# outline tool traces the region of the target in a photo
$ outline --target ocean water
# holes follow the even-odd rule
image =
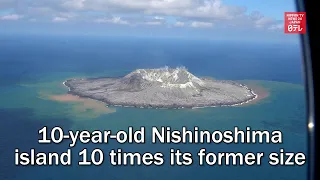
[[[302,75],[301,53],[298,45],[278,44],[204,41],[172,39],[123,38],[99,37],[35,36],[24,36],[0,36],[0,175],[0,179],[20,180],[91,179],[126,180],[136,180],[215,179],[234,180],[253,179],[270,180],[301,180],[306,179],[307,166],[270,166],[265,158],[262,166],[199,166],[196,157],[192,166],[168,166],[169,153],[171,148],[179,149],[184,152],[191,152],[195,155],[202,148],[206,148],[207,152],[264,152],[266,155],[271,152],[278,152],[282,148],[289,152],[307,152],[306,106]],[[44,97],[65,94],[68,90],[61,84],[65,79],[76,77],[121,76],[137,68],[156,68],[166,66],[185,66],[196,76],[209,76],[219,79],[238,80],[260,86],[269,92],[269,97],[249,106],[172,110],[144,109],[109,107],[116,111],[112,113],[104,113],[91,108],[82,110],[77,103],[57,102]],[[173,129],[180,129],[185,126],[191,129],[195,126],[209,130],[232,130],[236,125],[240,128],[250,127],[257,130],[281,130],[283,134],[283,144],[152,144],[148,141],[144,144],[119,144],[113,141],[107,144],[77,144],[73,149],[73,166],[47,166],[43,167],[27,166],[14,166],[14,148],[28,152],[32,147],[41,152],[65,152],[68,147],[68,142],[57,144],[38,144],[38,130],[44,126],[52,127],[57,126],[72,130],[125,130],[130,126],[135,128],[146,127],[146,139],[150,139],[150,127],[169,126]],[[110,166],[108,152],[119,148],[126,152],[163,152],[166,162],[161,166]],[[77,166],[77,153],[84,148],[92,149],[99,148],[105,152],[105,162],[99,166]]]

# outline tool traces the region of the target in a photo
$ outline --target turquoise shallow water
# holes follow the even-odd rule
[[[266,70],[270,64],[277,65],[273,70],[284,66],[273,60],[260,62],[255,64],[254,59],[262,56],[257,53],[247,54],[240,51],[225,57],[225,63],[235,62],[238,55],[252,64],[246,70],[234,68],[233,73],[218,70],[212,63],[204,60],[219,56],[223,57],[223,53],[213,54],[208,53],[202,57],[198,55],[197,59],[203,63],[203,67],[190,66],[196,74],[228,79],[243,80],[265,88],[269,93],[268,97],[250,106],[171,110],[122,108],[111,108],[116,110],[112,113],[103,113],[88,109],[84,111],[77,109],[79,103],[56,102],[42,97],[53,95],[65,94],[67,90],[61,83],[66,79],[72,77],[122,76],[138,66],[147,66],[150,57],[158,57],[149,66],[161,66],[168,63],[173,65],[190,64],[186,54],[198,54],[205,50],[194,48],[192,52],[177,54],[166,50],[164,46],[160,43],[150,47],[153,51],[149,50],[139,54],[135,57],[146,57],[142,61],[129,62],[128,58],[132,55],[129,47],[136,48],[128,43],[121,43],[116,46],[123,48],[122,52],[99,49],[101,41],[95,45],[96,49],[84,49],[88,45],[76,43],[72,45],[60,44],[56,41],[50,40],[50,51],[40,44],[49,41],[39,42],[31,48],[29,42],[21,40],[18,47],[24,47],[19,50],[21,56],[14,54],[8,55],[14,43],[10,44],[8,51],[0,53],[2,59],[1,64],[0,109],[1,122],[0,129],[0,155],[0,179],[28,180],[42,179],[46,180],[65,179],[108,179],[112,180],[143,179],[148,180],[173,179],[217,179],[232,180],[255,179],[299,180],[306,179],[306,166],[299,167],[295,166],[290,167],[272,166],[267,165],[266,158],[262,166],[197,166],[196,160],[193,165],[185,167],[169,166],[167,162],[170,148],[174,148],[186,152],[197,153],[199,149],[204,148],[211,152],[263,152],[267,154],[271,152],[278,152],[280,148],[293,152],[306,152],[307,148],[306,133],[305,96],[303,87],[294,75],[300,72],[291,66],[299,61],[293,58],[290,66],[286,70],[270,72]],[[14,149],[18,148],[22,151],[28,151],[31,147],[44,152],[64,152],[68,147],[68,142],[56,145],[41,145],[37,143],[38,136],[37,131],[44,126],[60,126],[67,130],[85,129],[92,130],[125,130],[130,126],[137,128],[144,126],[147,130],[146,139],[150,139],[150,128],[154,126],[169,126],[173,129],[180,129],[185,126],[191,129],[197,125],[200,129],[215,130],[222,130],[233,129],[236,125],[240,128],[250,127],[257,130],[281,130],[283,134],[283,144],[274,145],[270,144],[152,144],[148,141],[144,144],[119,144],[113,141],[108,144],[78,144],[73,149],[73,165],[69,167],[56,166],[46,167],[14,167]],[[109,163],[108,151],[122,147],[123,151],[142,152],[163,152],[165,156],[165,165],[159,166],[126,166],[112,167]],[[76,165],[76,153],[85,148],[91,149],[100,148],[105,152],[105,163],[100,166],[80,167]],[[287,57],[280,53],[270,54],[281,59],[283,64],[288,63]],[[265,75],[253,76],[259,72]],[[61,53],[67,50],[74,50],[70,52]],[[18,62],[23,65],[17,67]],[[33,49],[38,47],[38,52]],[[165,59],[163,63],[158,62]]]
[[[223,167],[199,167],[195,166],[185,167],[171,167],[167,165],[146,167],[110,167],[108,153],[112,149],[122,148],[125,152],[163,152],[167,157],[171,147],[196,154],[199,149],[206,148],[208,152],[278,152],[280,148],[293,152],[306,151],[306,139],[304,107],[304,88],[300,85],[268,81],[249,81],[267,89],[270,94],[268,98],[263,99],[252,105],[239,107],[229,107],[194,109],[169,110],[151,109],[121,108],[115,108],[116,112],[108,114],[98,114],[92,117],[93,111],[79,112],[72,110],[74,103],[60,102],[39,98],[39,91],[54,94],[66,93],[67,89],[61,85],[58,77],[57,81],[33,84],[26,84],[12,88],[3,88],[2,99],[9,98],[0,105],[4,109],[28,108],[28,111],[32,111],[31,115],[19,114],[26,120],[39,123],[55,125],[59,124],[66,129],[95,130],[127,130],[130,125],[135,128],[146,127],[146,141],[151,139],[150,129],[154,126],[169,126],[173,129],[181,129],[183,125],[191,129],[195,126],[208,130],[233,130],[235,126],[243,129],[248,126],[256,130],[282,130],[284,143],[280,145],[252,144],[247,145],[205,144],[197,144],[193,145],[187,144],[149,144],[118,144],[114,142],[102,145],[86,144],[78,144],[73,149],[74,154],[85,148],[91,149],[98,148],[103,149],[106,155],[104,164],[99,167],[79,167],[75,165],[71,167],[28,167],[21,175],[17,175],[15,179],[34,179],[34,173],[38,172],[39,176],[57,179],[77,179],[96,178],[100,179],[112,177],[116,179],[155,179],[160,178],[171,179],[197,177],[205,179],[213,176],[226,179],[233,179],[235,176],[248,179],[258,176],[267,176],[275,179],[281,178],[299,179],[305,175],[305,167],[272,167],[265,165],[258,167],[227,166]],[[28,149],[36,146],[11,142],[13,146],[9,149],[16,148]],[[28,139],[35,145],[37,138],[35,128],[31,134],[33,139]],[[60,144],[56,147],[60,152],[67,148],[67,144]],[[10,101],[9,97],[16,97],[16,101]],[[77,157],[75,156],[72,162],[76,163]],[[44,151],[52,151],[45,148]],[[252,175],[253,171],[258,175]],[[22,135],[18,131],[17,135]]]

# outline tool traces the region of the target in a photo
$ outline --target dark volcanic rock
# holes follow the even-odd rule
[[[169,68],[162,68],[158,69],[139,69],[121,78],[104,78],[82,79],[72,79],[65,81],[65,85],[70,89],[69,93],[102,101],[110,105],[132,106],[136,107],[157,108],[186,108],[210,106],[234,105],[246,102],[255,98],[256,96],[252,91],[245,86],[231,81],[221,81],[208,78],[199,78],[190,73],[184,68],[177,68],[173,69]]]

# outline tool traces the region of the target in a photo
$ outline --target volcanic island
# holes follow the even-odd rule
[[[172,68],[164,67],[165,68],[151,69],[138,69],[130,73],[123,77],[110,77],[90,78],[68,79],[63,84],[69,88],[69,93],[80,97],[93,99],[104,102],[108,106],[118,106],[144,108],[164,108],[169,109],[210,107],[223,106],[229,106],[240,105],[254,100],[258,96],[253,91],[245,85],[234,81],[218,80],[206,77],[197,77],[189,72],[185,67]]]

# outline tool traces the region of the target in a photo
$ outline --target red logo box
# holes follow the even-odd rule
[[[285,33],[292,34],[305,34],[306,32],[306,12],[286,12],[285,11],[284,16],[285,21],[284,28]]]

